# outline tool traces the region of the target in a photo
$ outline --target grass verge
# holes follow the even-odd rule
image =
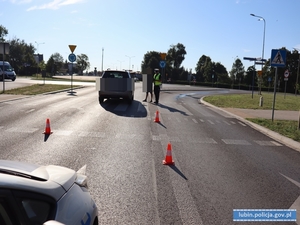
[[[7,90],[6,89],[5,94],[22,95],[34,95],[41,94],[49,92],[59,91],[61,90],[70,89],[70,85],[64,85],[46,84],[34,84],[34,85],[18,88]],[[4,92],[0,93],[3,94],[3,93]],[[74,87],[76,87],[75,85]]]
[[[296,127],[298,127],[298,121],[293,121],[279,120],[275,120],[273,121],[269,119],[251,118],[246,119],[257,124],[266,128],[280,134],[284,136],[292,139],[298,142],[300,142],[300,130]]]
[[[264,109],[269,110],[273,108],[274,94],[272,93],[267,93],[263,92],[262,95],[254,94],[252,99],[252,94],[236,94],[220,95],[208,96],[203,99],[209,103],[218,107],[225,108],[231,108],[254,109]],[[274,120],[258,118],[246,118],[250,121],[266,128],[298,142],[300,142],[300,132],[298,129],[298,121]],[[299,111],[300,107],[300,96],[297,96],[290,94],[277,93],[275,97],[275,110],[284,110]],[[260,101],[260,97],[263,97],[263,105],[259,106]]]
[[[263,91],[262,95],[254,94],[252,99],[252,94],[236,94],[220,95],[208,96],[204,98],[204,100],[214,105],[219,107],[228,108],[232,107],[232,108],[255,109],[272,109],[273,105],[274,97],[274,93],[264,92]],[[297,96],[290,94],[277,93],[275,97],[275,110],[287,110],[298,111],[300,108],[300,95]],[[263,105],[261,106],[259,105],[260,101],[260,97],[263,97]]]

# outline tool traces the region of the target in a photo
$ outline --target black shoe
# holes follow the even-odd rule
[[[142,101],[145,102],[146,102],[146,98],[145,100]]]
[[[155,102],[156,106],[158,103],[159,102]]]

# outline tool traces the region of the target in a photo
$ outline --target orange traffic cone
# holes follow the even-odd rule
[[[158,122],[160,122],[159,117],[159,113],[157,109],[155,118],[154,122],[160,123]]]
[[[163,160],[163,164],[166,165],[173,165],[175,164],[172,158],[172,148],[170,143],[168,143],[167,147],[167,151],[165,159]]]
[[[53,133],[51,130],[50,125],[50,121],[48,118],[46,121],[46,127],[44,132],[42,133],[48,135],[49,135]]]

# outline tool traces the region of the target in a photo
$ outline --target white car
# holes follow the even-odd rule
[[[16,161],[0,160],[0,224],[15,225],[30,225],[53,224],[78,225],[98,225],[98,210],[96,205],[89,193],[87,187],[87,177],[84,175],[85,171],[85,166],[77,172],[68,168],[54,165],[40,166]]]

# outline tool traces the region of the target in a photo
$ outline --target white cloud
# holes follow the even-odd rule
[[[251,52],[251,50],[247,49],[243,49],[243,52]]]
[[[38,10],[47,9],[56,10],[62,7],[63,6],[76,4],[84,2],[86,0],[52,0],[54,1],[45,4],[32,6],[33,7],[28,8],[27,11]],[[25,1],[31,1],[29,0],[22,0]]]
[[[32,2],[32,0],[10,0],[11,3],[16,4],[27,4]]]

